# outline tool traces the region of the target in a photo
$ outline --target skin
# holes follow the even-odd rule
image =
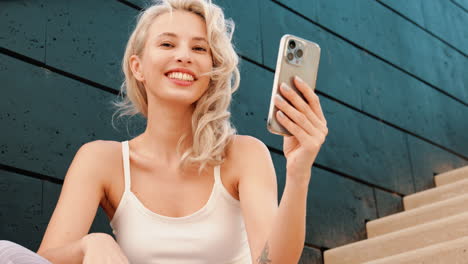
[[[149,35],[142,55],[129,58],[134,77],[144,84],[148,95],[148,115],[146,131],[129,142],[132,180],[132,190],[144,203],[152,211],[168,216],[179,217],[193,212],[206,202],[214,180],[212,174],[194,177],[196,170],[180,171],[178,165],[180,158],[175,150],[180,136],[185,133],[191,135],[191,119],[194,104],[208,88],[209,78],[199,76],[211,70],[212,60],[208,44],[201,39],[206,38],[206,26],[203,19],[195,14],[183,11],[175,11],[171,20],[170,14],[162,14],[155,19],[149,30]],[[284,138],[283,150],[287,160],[285,189],[278,208],[276,175],[274,166],[268,149],[263,142],[253,137],[236,135],[226,150],[226,159],[221,168],[222,182],[234,198],[239,198],[242,215],[244,220],[253,263],[298,263],[304,244],[307,191],[311,176],[311,167],[328,132],[318,97],[307,84],[295,79],[294,84],[304,96],[304,100],[292,90],[281,88],[280,92],[291,104],[283,100],[276,100],[275,104],[286,116],[277,115],[278,121],[294,135]],[[97,240],[95,234],[87,235],[99,203],[111,217],[123,194],[123,168],[115,165],[122,163],[121,142],[95,141],[86,144],[78,151],[67,173],[60,197],[38,252],[57,263],[71,263],[70,260],[79,260],[84,257],[97,259],[107,257],[107,263],[128,263],[111,237],[99,236],[103,240]],[[172,68],[184,68],[192,70],[200,78],[190,86],[179,86],[170,81],[164,74]],[[88,240],[101,247],[93,252],[87,252]],[[172,32],[174,36],[158,37],[165,32]],[[106,248],[108,253],[102,255],[100,250]]]
[[[277,117],[280,123],[290,131],[292,135],[284,137],[283,149],[287,162],[287,170],[292,180],[300,182],[308,183],[310,179],[310,170],[328,133],[327,122],[324,116],[320,103],[319,98],[313,90],[301,79],[295,75],[294,84],[307,100],[305,101],[285,83],[282,83],[280,87],[281,96],[275,97],[275,104],[278,108]],[[284,100],[283,97],[289,100],[292,104]]]
[[[134,150],[152,160],[156,157],[168,168],[175,168],[180,157],[174,151],[179,137],[184,133],[191,135],[190,121],[193,110],[193,105],[207,89],[210,77],[201,77],[190,87],[179,87],[168,81],[164,74],[167,70],[177,67],[189,68],[198,75],[211,70],[212,61],[208,43],[198,40],[194,42],[193,37],[206,38],[206,27],[202,18],[194,14],[182,11],[174,11],[172,21],[167,13],[157,18],[150,29],[150,36],[146,44],[143,56],[132,56],[130,60],[135,77],[146,86],[148,94],[148,121],[146,131],[130,142]],[[257,263],[270,263],[272,258],[296,259],[302,250],[303,243],[300,234],[305,232],[305,223],[301,222],[299,229],[295,231],[294,238],[298,246],[291,246],[290,255],[278,257],[274,252],[284,251],[289,252],[271,230],[279,223],[290,225],[284,216],[279,216],[284,211],[285,215],[297,215],[298,221],[305,217],[305,210],[294,209],[292,205],[285,205],[283,209],[276,207],[276,189],[276,178],[269,153],[263,151],[261,155],[245,155],[247,149],[252,150],[254,143],[247,147],[233,147],[231,152],[245,153],[242,158],[235,153],[230,156],[237,160],[234,164],[246,164],[250,161],[265,162],[268,169],[260,172],[248,171],[239,172],[245,179],[239,178],[238,189],[251,247],[253,261]],[[310,181],[312,165],[328,132],[325,118],[322,111],[318,97],[306,83],[296,77],[294,84],[307,100],[305,101],[285,84],[281,84],[281,95],[292,103],[290,104],[280,98],[274,101],[279,110],[277,117],[279,122],[291,132],[292,136],[284,137],[283,149],[287,162],[287,182],[298,190],[303,190],[302,196],[293,198],[305,204],[308,185]],[[261,183],[255,181],[252,174],[260,174],[257,180],[268,181],[270,189],[253,189]],[[175,33],[178,37],[158,37],[165,32]],[[235,139],[240,146],[243,139]],[[263,228],[254,224],[263,222]],[[262,143],[259,149],[267,149]],[[283,195],[282,200],[289,200]],[[203,49],[196,49],[199,45]]]
[[[148,95],[148,113],[147,126],[145,132],[130,142],[139,153],[150,159],[156,157],[170,168],[175,168],[180,158],[175,151],[179,138],[186,132],[191,138],[191,117],[194,109],[192,104],[198,100],[206,91],[210,80],[209,76],[199,76],[202,74],[208,72],[212,69],[212,59],[208,43],[202,40],[196,40],[192,38],[201,38],[208,39],[204,20],[198,15],[183,11],[174,11],[172,20],[169,13],[165,13],[157,17],[150,27],[148,36],[142,56],[133,55],[130,59],[131,68],[136,79],[144,84]],[[174,68],[185,68],[194,72],[198,78],[191,86],[185,87],[174,84],[163,74]],[[167,32],[173,33],[177,36],[160,35]]]

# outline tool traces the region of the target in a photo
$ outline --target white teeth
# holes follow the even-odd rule
[[[186,73],[176,72],[172,72],[168,74],[168,77],[174,79],[178,79],[186,81],[194,81],[194,77],[191,75]]]

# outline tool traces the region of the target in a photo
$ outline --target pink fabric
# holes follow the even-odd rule
[[[0,263],[3,264],[53,264],[36,253],[20,245],[10,241],[6,240],[0,240]]]

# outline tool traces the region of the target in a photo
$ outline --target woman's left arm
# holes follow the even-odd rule
[[[239,184],[239,193],[246,226],[250,242],[253,263],[259,264],[292,263],[297,263],[301,256],[305,240],[306,214],[306,206],[308,187],[310,181],[312,165],[328,133],[326,121],[322,111],[318,97],[307,84],[298,78],[295,78],[294,82],[299,91],[304,95],[306,102],[293,90],[284,84],[279,88],[286,101],[280,97],[274,101],[279,110],[276,118],[293,136],[284,136],[283,151],[287,160],[286,171],[286,183],[279,207],[272,205],[271,200],[277,201],[276,190],[272,191],[272,186],[276,186],[276,177],[274,172],[268,164],[272,163],[268,151],[262,151],[251,144],[249,155],[244,156],[244,162],[249,156],[251,160],[255,160],[261,162],[256,166],[246,166],[247,174],[243,175]]]
[[[293,135],[284,137],[283,149],[287,162],[287,180],[300,185],[308,185],[310,180],[312,165],[328,133],[327,122],[324,116],[320,103],[319,98],[307,84],[297,77],[293,80],[296,86],[306,99],[305,101],[293,90],[287,84],[282,84],[280,88],[281,93],[290,103],[284,100],[282,96],[276,95],[275,104],[280,111],[277,112],[277,120]]]

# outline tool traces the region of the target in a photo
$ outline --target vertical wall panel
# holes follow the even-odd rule
[[[29,247],[37,248],[41,240],[42,233],[41,232],[44,228],[42,218],[42,185],[41,180],[23,176],[19,174],[4,171],[0,170],[0,240],[9,240],[22,245],[26,245]]]
[[[21,168],[62,179],[66,173],[69,163],[80,146],[85,143],[97,138],[105,139],[114,138],[122,139],[124,134],[112,129],[111,118],[113,111],[109,102],[116,97],[108,93],[41,68],[16,60],[4,55],[0,55],[0,77],[8,91],[1,99],[0,108],[2,127],[7,127],[4,133],[0,133],[0,142],[4,149],[0,154],[0,158],[5,165]],[[23,74],[27,74],[28,78],[23,78]]]
[[[377,218],[376,206],[372,188],[365,185],[324,170],[314,167],[312,171],[312,175],[307,202],[307,206],[306,243],[325,248],[331,248],[366,238],[365,221]],[[272,153],[272,157],[274,162],[278,181],[278,192],[279,198],[282,196],[285,184],[286,170],[285,172],[286,159],[282,156]]]
[[[461,54],[416,26],[375,1],[355,1],[323,0],[310,2],[298,0],[285,1],[281,0],[281,2],[305,16],[349,40],[411,73],[431,84],[468,103],[468,93],[465,88],[468,82],[468,77],[465,73],[468,63],[466,56]]]
[[[121,70],[121,62],[127,40],[131,32],[133,23],[137,14],[136,10],[114,0],[102,0],[98,1],[86,0],[77,1],[71,0],[59,1],[55,0],[47,3],[47,49],[46,64],[90,80],[119,90],[123,77]]]
[[[428,1],[420,0],[401,2],[402,1],[383,0],[379,0],[402,14],[420,26],[426,29],[430,32],[449,43],[466,55],[468,54],[468,31],[465,29],[468,24],[468,17],[465,11],[460,8],[449,1],[443,0],[436,0]]]
[[[460,114],[468,116],[468,107],[439,92],[423,82],[399,70],[385,62],[353,46],[340,38],[322,30],[321,28],[278,5],[269,1],[262,1],[262,21],[263,49],[266,65],[272,68],[276,66],[278,44],[282,34],[291,33],[315,41],[321,46],[321,56],[317,81],[317,89],[322,92],[345,102],[372,115],[454,150],[463,155],[468,156],[468,142],[466,133],[462,134],[446,129],[447,126],[456,126],[458,131],[468,130],[468,122],[458,122]]]
[[[383,217],[403,211],[402,197],[398,195],[381,190],[377,189],[374,189],[375,193],[377,209],[379,218]]]
[[[46,26],[46,14],[45,1],[41,0],[33,1],[22,0],[20,1],[0,1],[0,46],[32,58],[39,61],[44,62],[45,58]]]
[[[464,166],[468,165],[468,160],[457,157],[446,151],[425,142],[419,140],[413,136],[407,135],[408,147],[410,151],[410,155],[415,185],[415,191],[422,191],[429,188],[435,187],[434,179],[434,175]]]
[[[468,12],[468,1],[466,0],[451,0],[449,1],[453,3],[453,4],[457,6],[461,9],[467,12]]]
[[[302,254],[301,258],[298,264],[319,264],[323,263],[323,260],[322,255],[320,250],[306,246],[303,251]]]

